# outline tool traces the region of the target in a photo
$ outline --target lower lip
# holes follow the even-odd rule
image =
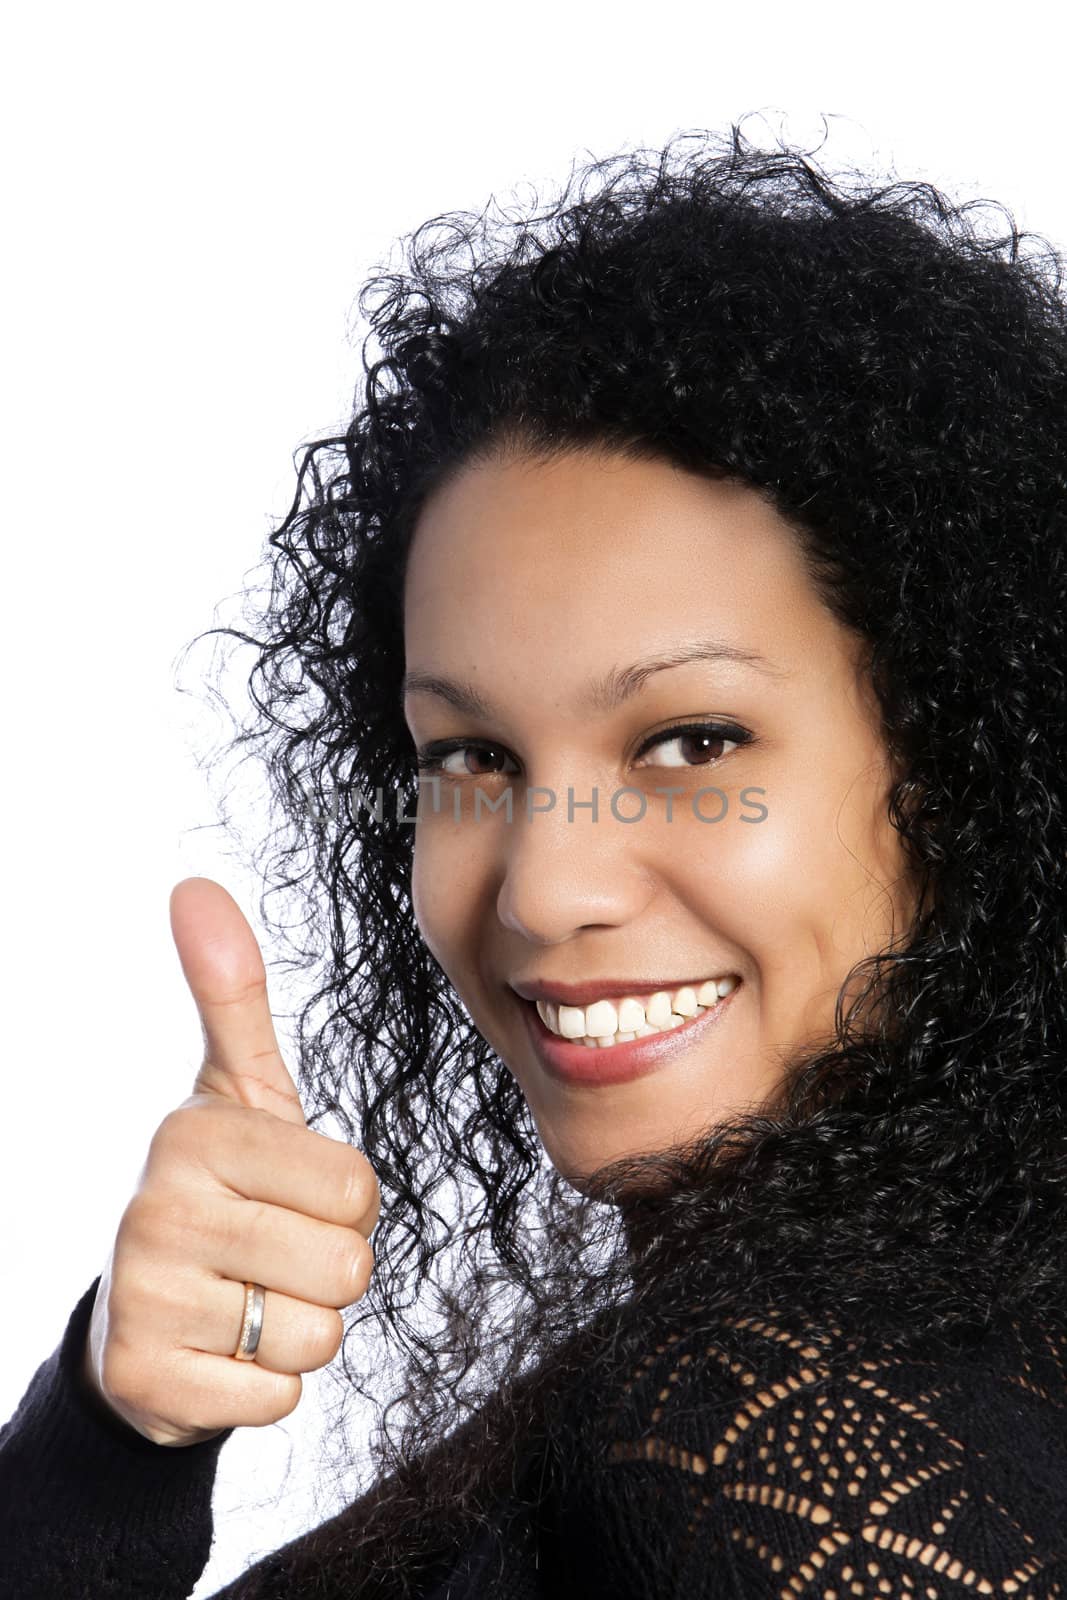
[[[565,1040],[550,1030],[540,1017],[535,1004],[519,997],[533,1045],[546,1074],[563,1082],[598,1087],[627,1082],[650,1074],[667,1065],[672,1059],[697,1045],[713,1031],[743,985],[739,982],[729,994],[721,998],[715,1006],[668,1032],[656,1034],[606,1047]]]

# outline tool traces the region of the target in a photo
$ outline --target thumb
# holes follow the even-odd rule
[[[206,1053],[194,1086],[197,1092],[215,1093],[306,1126],[299,1095],[280,1053],[269,1006],[265,967],[254,932],[232,896],[217,881],[191,876],[174,885],[170,899],[171,927],[183,972],[201,1018]]]

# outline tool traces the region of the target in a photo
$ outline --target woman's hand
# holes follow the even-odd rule
[[[202,1019],[206,1051],[191,1096],[165,1117],[153,1137],[135,1194],[126,1208],[94,1302],[82,1373],[92,1393],[144,1437],[160,1445],[186,1446],[238,1425],[264,1426],[293,1412],[302,1392],[301,1373],[326,1366],[340,1348],[344,1325],[339,1310],[363,1297],[374,1265],[369,1238],[379,1216],[379,1188],[373,1169],[359,1150],[307,1128],[295,1085],[280,1055],[268,1003],[265,967],[253,931],[230,895],[213,880],[193,877],[176,884],[170,898],[171,926],[184,973]],[[244,1314],[246,1280],[267,1289],[259,1347],[254,1361],[234,1359]]]

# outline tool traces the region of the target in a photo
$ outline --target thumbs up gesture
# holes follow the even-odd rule
[[[190,1097],[166,1116],[153,1136],[137,1188],[125,1211],[96,1294],[81,1374],[92,1396],[147,1439],[165,1446],[191,1445],[237,1425],[264,1426],[293,1412],[302,1393],[301,1373],[325,1366],[338,1352],[344,1332],[340,1309],[362,1298],[374,1263],[369,1238],[379,1216],[379,1188],[373,1169],[359,1150],[307,1128],[298,1094],[279,1050],[268,1003],[265,966],[253,932],[231,895],[210,879],[192,877],[174,886],[170,906],[172,930],[184,974],[201,1017],[205,1053]],[[263,1321],[254,1359],[235,1359],[244,1320],[247,1282],[264,1287]]]

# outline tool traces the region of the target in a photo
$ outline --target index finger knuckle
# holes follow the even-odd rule
[[[378,1183],[372,1167],[365,1156],[353,1147],[346,1147],[348,1152],[345,1164],[345,1173],[342,1202],[346,1221],[355,1226],[364,1220],[369,1212],[376,1211],[378,1203]]]

